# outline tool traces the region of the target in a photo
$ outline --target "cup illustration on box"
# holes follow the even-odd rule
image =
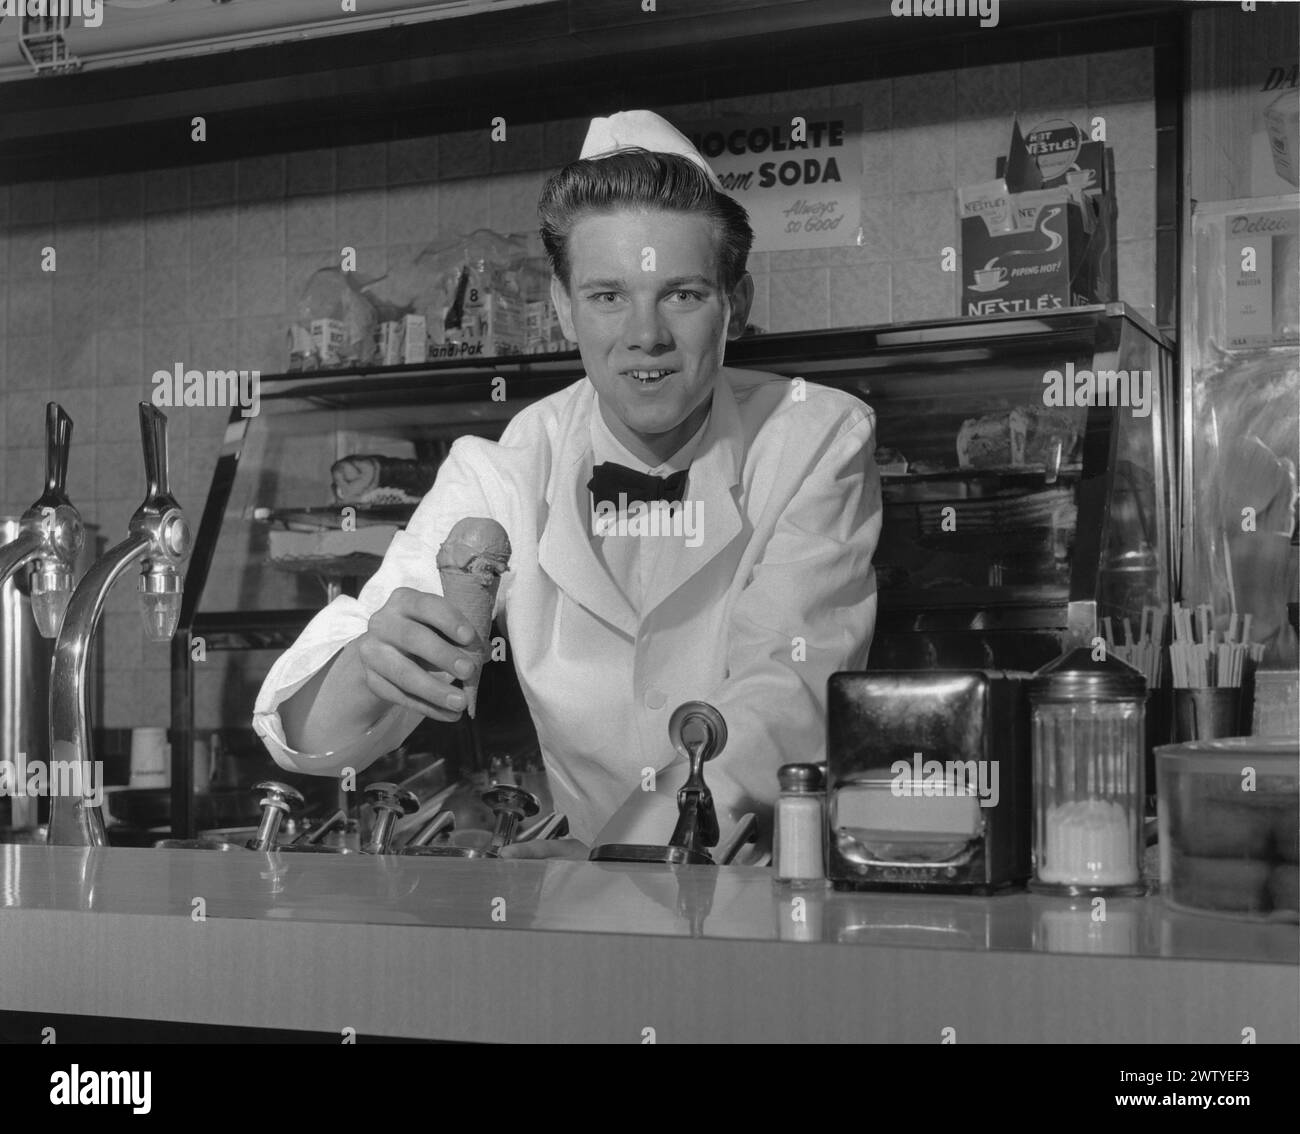
[[[996,264],[996,257],[983,268],[977,269],[973,273],[975,281],[972,290],[982,292],[991,292],[1006,286],[1008,275],[1007,267]]]
[[[1093,186],[1096,179],[1096,171],[1092,169],[1081,169],[1076,166],[1066,171],[1066,179],[1068,187],[1073,190],[1083,190]]]

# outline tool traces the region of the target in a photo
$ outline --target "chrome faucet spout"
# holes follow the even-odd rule
[[[58,790],[71,787],[67,778],[59,785],[51,775],[50,789],[51,806],[47,842],[52,845],[106,845],[102,810],[87,799],[86,780],[94,775],[89,734],[86,673],[91,647],[109,591],[131,564],[143,557],[148,548],[148,538],[133,534],[104,554],[89,570],[76,589],[69,604],[55,648],[50,681],[50,750],[54,767],[74,768],[84,790],[80,792]]]
[[[609,843],[596,846],[589,856],[592,861],[711,865],[717,862],[708,851],[719,844],[720,829],[714,800],[704,778],[704,764],[721,753],[727,742],[727,726],[724,718],[714,706],[702,701],[689,701],[679,706],[670,718],[669,733],[674,749],[688,762],[688,776],[677,794],[678,819],[667,845]]]
[[[90,744],[86,681],[88,658],[108,594],[132,563],[142,563],[141,589],[146,628],[154,640],[167,640],[175,629],[181,591],[180,569],[190,549],[190,536],[183,513],[167,487],[166,417],[148,403],[140,402],[139,411],[147,496],[129,521],[127,538],[109,550],[92,566],[73,593],[56,642],[50,682],[50,748],[53,768],[69,768],[69,774],[58,781],[50,774],[51,807],[48,843],[68,845],[106,845],[102,808],[85,788],[98,780]]]

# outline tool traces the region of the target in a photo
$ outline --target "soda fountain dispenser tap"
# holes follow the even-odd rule
[[[719,711],[703,701],[688,701],[679,706],[670,719],[669,736],[676,751],[688,761],[689,774],[678,794],[678,820],[667,846],[611,843],[595,847],[589,857],[590,861],[712,865],[715,861],[706,848],[716,847],[720,836],[719,823],[712,795],[704,780],[703,765],[722,752],[727,740],[726,723]]]
[[[254,790],[267,792],[261,802],[262,816],[257,832],[246,844],[248,850],[261,851],[276,851],[279,832],[284,817],[292,811],[301,810],[305,802],[303,795],[293,787],[277,781],[266,781],[256,784]]]
[[[499,857],[501,849],[513,842],[520,823],[523,819],[535,816],[541,808],[535,796],[523,789],[512,785],[499,785],[483,793],[482,800],[493,810],[495,817],[495,828],[487,853],[487,857]]]
[[[370,839],[361,847],[362,853],[375,854],[385,854],[389,852],[397,818],[413,814],[419,809],[419,799],[412,791],[399,788],[396,784],[385,782],[370,784],[363,793],[375,812],[375,820]]]
[[[93,772],[86,697],[86,672],[90,648],[109,592],[132,563],[141,561],[140,593],[146,630],[152,641],[169,640],[179,619],[182,584],[181,567],[190,552],[191,538],[185,516],[168,489],[168,464],[165,415],[145,401],[139,404],[139,413],[147,496],[128,522],[128,538],[107,551],[90,568],[72,594],[55,647],[50,686],[50,749],[53,759],[76,771],[60,785],[50,784],[51,805],[48,843],[62,845],[106,845],[102,809],[90,801],[88,788]]]
[[[74,565],[84,542],[84,527],[81,516],[66,494],[66,479],[73,423],[69,415],[52,400],[46,407],[46,491],[21,515],[19,536],[0,550],[0,587],[15,573],[26,568],[26,577],[19,576],[19,585],[30,587],[32,613],[40,634],[46,638],[56,638],[73,589]]]

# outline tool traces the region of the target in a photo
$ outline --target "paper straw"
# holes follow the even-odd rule
[[[1235,581],[1233,572],[1231,551],[1225,534],[1223,541],[1224,559],[1226,574],[1226,580],[1229,593],[1230,608],[1234,613],[1237,609]]]

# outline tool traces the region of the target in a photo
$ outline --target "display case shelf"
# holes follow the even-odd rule
[[[404,526],[414,512],[416,504],[389,504],[371,505],[341,502],[337,504],[284,509],[254,508],[250,518],[255,522],[280,530],[303,532],[317,532],[340,530],[349,522],[361,527],[397,524]]]

